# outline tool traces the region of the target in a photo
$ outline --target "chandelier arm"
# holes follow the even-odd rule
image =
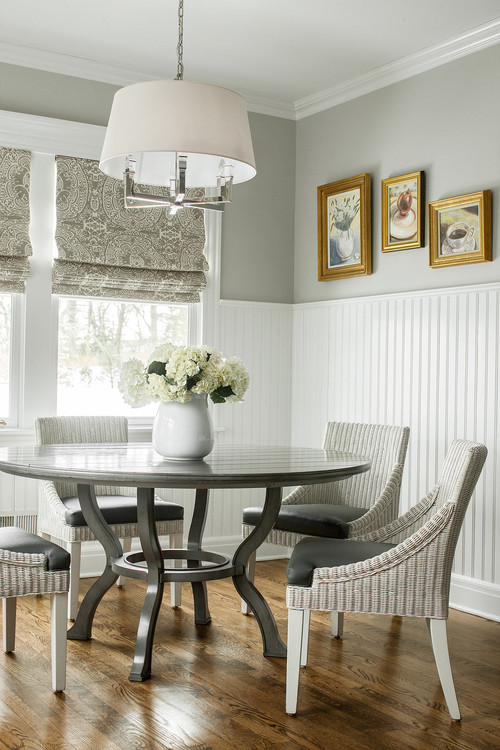
[[[178,194],[174,196],[162,196],[135,191],[133,178],[131,170],[126,170],[124,174],[124,186],[125,208],[175,207],[180,208],[189,207],[198,208],[206,210],[213,210],[224,211],[224,204],[231,202],[231,190],[229,186],[221,191],[221,195],[210,197],[205,196],[199,199],[193,198],[186,199]]]

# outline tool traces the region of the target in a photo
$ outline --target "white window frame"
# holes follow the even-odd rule
[[[57,351],[58,297],[51,294],[51,261],[54,249],[55,213],[51,223],[47,216],[37,217],[33,212],[31,229],[37,237],[31,236],[36,248],[31,260],[32,271],[27,283],[25,295],[13,294],[11,341],[10,398],[12,413],[7,427],[1,428],[3,432],[31,433],[35,416],[55,414],[57,389]],[[60,155],[91,159],[99,159],[105,132],[104,127],[0,110],[0,145],[32,151],[32,171],[31,190],[44,195],[55,195],[55,167],[51,179],[43,165],[51,156]],[[200,304],[189,306],[189,343],[195,345],[206,343],[218,347],[220,287],[221,228],[222,216],[220,212],[205,212],[206,240],[205,252],[210,269],[207,275],[207,285],[202,295]],[[129,417],[129,426],[150,429],[152,419]]]

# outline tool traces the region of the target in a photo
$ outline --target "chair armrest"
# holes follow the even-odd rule
[[[387,518],[386,514],[393,503],[397,503],[399,496],[404,466],[401,464],[396,464],[388,480],[386,485],[374,504],[365,514],[358,519],[349,522],[349,538],[355,539],[359,539],[361,535],[365,535],[377,530],[382,526]]]
[[[411,558],[415,558],[427,547],[433,542],[449,523],[454,513],[456,505],[449,501],[427,521],[424,525],[395,547],[375,557],[359,562],[333,568],[318,568],[314,571],[312,587],[327,583],[335,583],[373,576],[380,572],[402,565]]]
[[[309,486],[300,486],[296,487],[293,491],[282,500],[282,505],[303,504],[306,502],[306,497],[308,493],[314,485]]]
[[[426,521],[433,515],[432,510],[437,498],[440,488],[437,484],[431,491],[414,506],[404,514],[388,524],[367,534],[356,534],[356,541],[370,541],[385,542],[397,544],[407,538],[424,525]]]
[[[56,489],[55,485],[52,481],[42,480],[40,483],[40,491],[44,501],[49,505],[50,511],[54,513],[59,519],[65,522],[65,515],[66,509]]]
[[[19,552],[2,549],[0,549],[0,566],[29,567],[38,567],[45,570],[47,566],[47,558],[45,554]]]

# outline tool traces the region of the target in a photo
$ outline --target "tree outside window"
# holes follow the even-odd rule
[[[188,344],[188,306],[119,301],[61,297],[59,302],[58,366],[57,414],[118,414],[138,416],[154,415],[155,405],[151,404],[136,410],[126,405],[117,387],[121,365],[125,360],[135,357],[145,361],[158,344],[168,341],[175,345]]]

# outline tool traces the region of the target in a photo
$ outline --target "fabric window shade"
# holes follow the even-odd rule
[[[203,252],[205,242],[204,215],[201,209],[185,209],[172,216],[163,208],[125,209],[122,183],[103,174],[99,169],[97,161],[57,156],[57,178],[56,201],[57,223],[56,233],[57,257],[53,266],[52,287],[54,294],[114,298],[171,303],[198,302],[200,292],[206,286],[205,273],[209,267]],[[146,186],[140,186],[141,191],[151,189]]]
[[[0,152],[0,292],[8,293],[13,292],[24,293],[26,280],[30,273],[30,264],[29,257],[33,254],[29,235],[30,213],[30,178],[31,152],[1,147]]]

